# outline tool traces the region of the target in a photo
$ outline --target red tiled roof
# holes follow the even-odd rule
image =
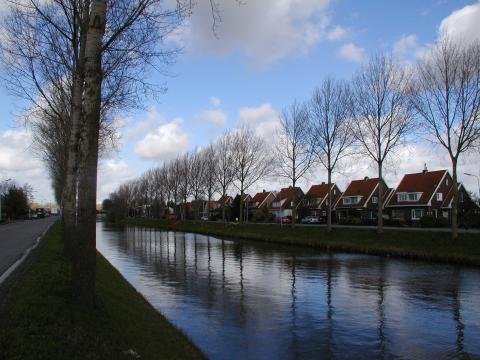
[[[262,191],[264,192],[260,192],[255,195],[252,200],[253,203],[258,203],[259,205],[263,203],[264,201],[271,193],[270,191]]]
[[[284,209],[288,209],[292,208],[291,203],[293,201],[293,197],[296,190],[298,195],[297,201],[299,201],[301,197],[303,197],[304,194],[300,187],[296,187],[295,189],[291,187],[287,187],[289,188],[282,188],[280,192],[276,195],[272,203],[271,205],[270,203],[270,208],[274,208],[272,206],[273,202],[280,201],[286,199],[283,203],[280,208]]]
[[[226,195],[222,196],[218,201],[221,205],[227,205],[233,201],[233,200],[230,196]]]
[[[328,188],[328,184],[322,183],[323,184],[313,185],[311,186],[306,195],[314,198],[323,198],[327,196]],[[333,187],[336,184],[332,184]]]
[[[362,196],[359,202],[355,204],[351,204],[347,205],[340,202],[336,203],[338,207],[346,207],[350,208],[353,207],[355,208],[362,207],[376,188],[378,184],[379,180],[378,178],[365,178],[361,180],[355,180],[351,182],[343,194],[341,198],[355,196]],[[387,191],[384,192],[387,194]]]
[[[418,201],[402,201],[400,205],[426,205],[429,201],[443,177],[447,172],[447,170],[439,170],[437,171],[429,171],[405,175],[398,186],[394,195],[392,196],[388,205],[391,206],[398,205],[397,197],[395,194],[402,193],[413,193],[415,192],[422,193]]]
[[[451,186],[449,191],[445,197],[441,207],[444,208],[449,208],[453,199],[453,186]],[[460,183],[458,183],[458,190],[460,191],[462,184]]]

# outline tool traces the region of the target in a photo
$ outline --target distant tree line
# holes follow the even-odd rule
[[[0,182],[0,221],[6,221],[18,219],[22,219],[28,215],[32,194],[32,189],[29,184],[25,184],[22,186],[18,185],[15,181],[10,180],[6,181]]]
[[[378,212],[377,217],[379,234],[383,232],[383,183],[385,162],[393,160],[397,150],[411,141],[422,138],[443,148],[450,158],[453,181],[452,238],[457,238],[458,181],[457,166],[462,155],[480,149],[480,42],[459,44],[444,36],[414,67],[401,64],[389,55],[374,56],[358,70],[349,82],[327,77],[314,91],[310,100],[303,102],[295,101],[280,113],[280,125],[276,133],[271,134],[273,145],[256,135],[252,129],[246,128],[233,129],[205,147],[193,150],[172,161],[149,170],[137,179],[121,185],[107,200],[114,218],[120,218],[132,215],[132,209],[147,207],[149,216],[162,217],[167,207],[173,208],[181,219],[186,219],[186,207],[189,200],[198,207],[199,199],[212,200],[214,194],[225,196],[233,189],[240,193],[239,211],[242,222],[243,194],[259,181],[271,176],[284,177],[293,188],[313,167],[320,166],[327,171],[329,189],[332,182],[332,175],[346,158],[359,155],[369,159],[376,166],[379,180]],[[327,202],[329,206],[327,217],[328,230],[331,230],[332,195],[329,190]],[[199,208],[194,209],[195,219],[199,218]],[[293,219],[297,202],[294,197]],[[225,221],[225,209],[221,212]]]

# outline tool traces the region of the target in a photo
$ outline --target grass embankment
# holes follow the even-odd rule
[[[70,287],[70,265],[62,254],[61,225],[55,224],[39,246],[31,265],[12,288],[0,311],[0,359],[178,359],[203,358],[202,354],[181,332],[174,327],[160,314],[98,253],[97,258],[96,309],[89,312],[76,312],[69,299]]]
[[[386,229],[380,237],[374,229],[362,228],[335,228],[328,234],[325,227],[311,226],[298,226],[270,224],[243,224],[204,222],[185,222],[173,225],[167,222],[149,219],[128,219],[128,223],[141,226],[151,226],[168,230],[192,232],[238,239],[244,239],[287,244],[342,251],[410,258],[423,260],[447,262],[480,266],[480,234],[466,233],[460,233],[457,241],[452,241],[450,232],[429,231],[401,230]]]

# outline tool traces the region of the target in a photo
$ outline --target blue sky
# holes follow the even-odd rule
[[[211,18],[205,3],[198,6],[189,22],[168,40],[185,48],[184,52],[169,70],[175,76],[165,77],[152,73],[147,76],[157,83],[166,83],[169,90],[156,101],[145,99],[145,110],[121,113],[117,120],[122,138],[120,149],[102,160],[99,175],[99,202],[122,182],[138,175],[148,168],[169,159],[189,149],[206,144],[227,129],[245,122],[256,128],[259,135],[268,137],[274,127],[278,112],[294,100],[307,100],[315,87],[328,75],[348,79],[371,54],[391,52],[402,61],[413,63],[420,52],[436,41],[440,27],[464,37],[480,37],[480,2],[452,0],[421,1],[283,0],[246,0],[242,6],[232,0],[221,0],[220,5],[223,21],[217,29],[217,39],[211,31]],[[15,113],[21,104],[2,88],[0,92],[0,179],[13,178],[33,184],[38,202],[52,199],[48,176],[28,147],[29,134],[15,124]],[[387,171],[387,180],[390,186],[396,186],[402,174],[411,171],[419,171],[426,162],[430,169],[450,167],[448,161],[439,149],[432,150],[417,144],[402,152],[396,166]],[[343,188],[350,179],[374,174],[373,167],[367,162],[346,168],[336,180]],[[312,183],[324,181],[322,171],[316,171],[304,183],[305,188]],[[473,162],[471,157],[461,165],[463,170],[479,174],[479,167],[472,167]],[[471,190],[476,190],[475,179],[461,178]]]

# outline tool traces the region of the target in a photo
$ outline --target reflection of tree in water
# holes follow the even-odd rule
[[[462,321],[461,314],[461,303],[459,290],[461,283],[461,276],[458,268],[455,268],[453,275],[454,280],[455,278],[454,284],[456,285],[453,290],[452,295],[453,318],[455,323],[456,335],[456,347],[457,355],[461,355],[464,356],[464,325]]]
[[[378,322],[379,346],[379,354],[382,359],[385,358],[386,352],[385,353],[386,347],[385,324],[386,320],[385,313],[385,281],[385,260],[383,257],[379,257],[379,268],[378,275],[379,273],[378,282],[378,317],[379,321]]]

